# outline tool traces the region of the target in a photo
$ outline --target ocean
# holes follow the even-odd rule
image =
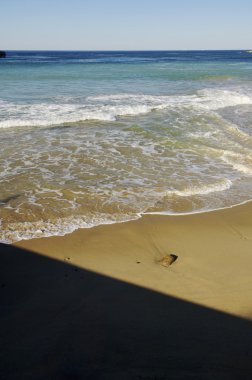
[[[63,235],[82,227],[93,227],[101,224],[116,223],[136,219],[147,213],[174,215],[195,213],[230,207],[251,200],[252,188],[252,54],[245,51],[144,51],[91,52],[29,51],[9,51],[5,59],[0,60],[0,241],[10,243],[23,239],[46,236]]]

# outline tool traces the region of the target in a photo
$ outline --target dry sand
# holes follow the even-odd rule
[[[19,242],[16,246],[0,245],[0,378],[4,380],[182,380],[250,380],[252,376],[252,276],[252,202],[235,208],[202,214],[176,217],[146,215],[138,221],[79,230],[70,235]]]

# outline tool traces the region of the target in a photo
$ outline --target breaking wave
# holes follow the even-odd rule
[[[188,107],[195,108],[196,111],[214,111],[221,108],[247,104],[252,104],[252,97],[238,92],[218,89],[205,89],[199,91],[193,95],[167,96],[142,95],[127,94],[107,95],[93,96],[82,99],[55,99],[55,103],[39,103],[23,104],[4,101],[0,101],[0,110],[2,117],[0,124],[0,128],[5,128],[21,126],[44,126],[57,125],[65,123],[73,123],[90,120],[109,121],[114,121],[121,116],[145,114],[156,110],[173,109],[179,109]]]

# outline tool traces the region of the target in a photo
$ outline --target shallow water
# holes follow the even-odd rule
[[[252,56],[245,52],[227,52],[9,52],[8,58],[0,61],[0,216],[1,224],[0,241],[10,242],[28,238],[69,233],[79,227],[90,227],[104,223],[111,223],[134,219],[147,212],[153,212],[173,214],[198,212],[231,206],[251,199],[252,181]]]

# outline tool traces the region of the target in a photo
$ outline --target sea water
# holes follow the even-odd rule
[[[252,189],[252,54],[245,51],[210,51],[96,52],[10,51],[0,64],[0,241],[8,243],[28,238],[66,234],[80,227],[92,227],[100,224],[121,222],[138,218],[145,213],[186,214],[228,207],[251,200]]]

